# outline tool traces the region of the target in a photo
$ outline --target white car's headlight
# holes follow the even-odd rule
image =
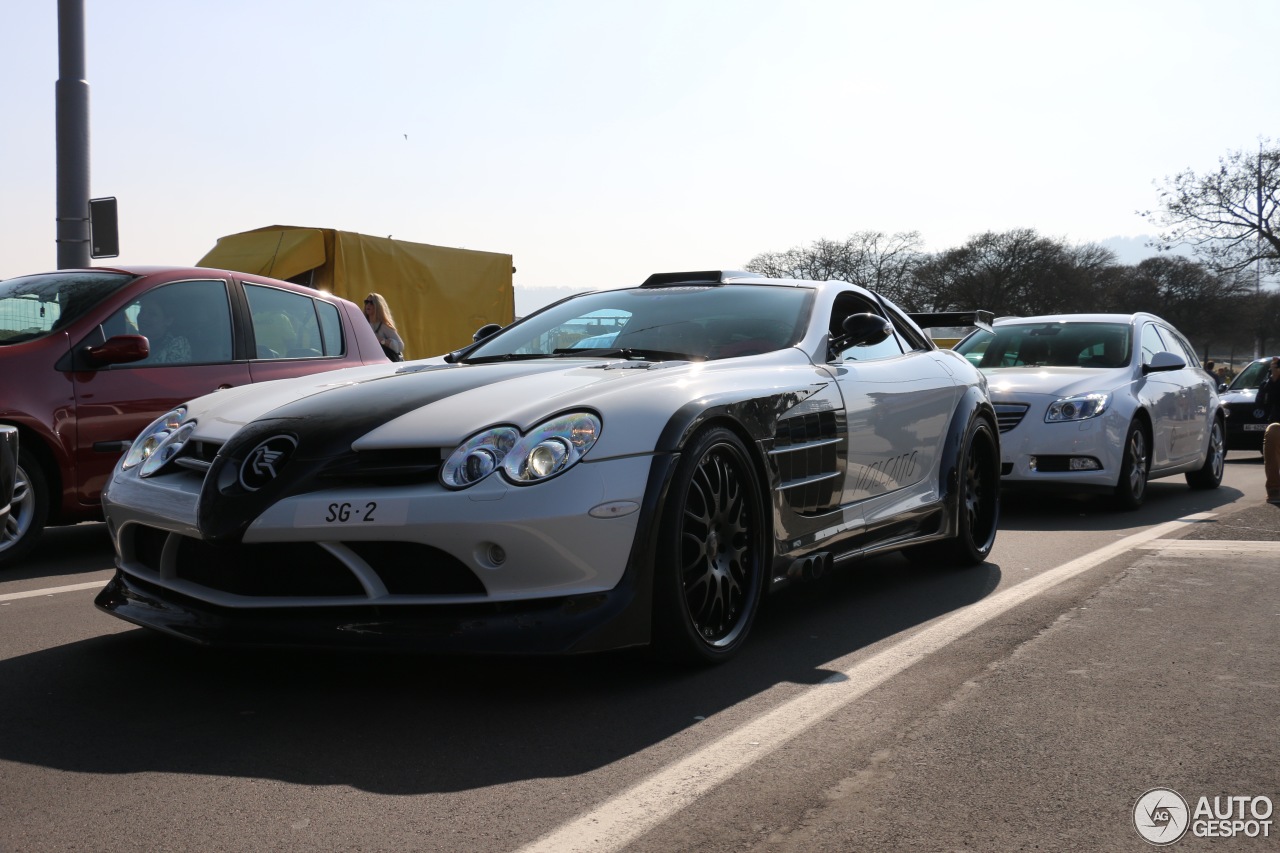
[[[511,426],[492,427],[474,435],[453,451],[442,466],[440,480],[447,488],[460,489],[477,483],[499,468],[512,483],[523,485],[540,482],[563,472],[580,460],[599,437],[601,425],[599,417],[589,412],[576,412],[558,416],[540,424],[524,436]]]
[[[473,436],[452,452],[442,468],[440,478],[444,485],[451,488],[464,488],[482,480],[495,470],[519,439],[519,432],[510,425],[488,429]]]
[[[1045,417],[1045,423],[1076,421],[1088,419],[1101,415],[1107,410],[1111,401],[1111,393],[1091,393],[1068,397],[1057,400],[1050,405]]]
[[[135,440],[122,460],[122,470],[128,470],[138,465],[146,463],[140,473],[144,476],[151,474],[176,454],[190,435],[195,425],[195,421],[184,424],[187,411],[185,405],[166,413],[149,425]],[[157,457],[163,446],[164,452]]]
[[[578,462],[590,449],[599,438],[601,427],[600,419],[596,415],[586,412],[576,412],[558,416],[540,425],[521,438],[502,461],[502,469],[507,478],[517,484],[532,484],[560,474]]]

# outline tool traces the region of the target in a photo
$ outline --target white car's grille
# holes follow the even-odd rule
[[[1013,403],[997,403],[994,407],[997,415],[999,430],[1002,434],[1008,432],[1014,428],[1021,422],[1029,408],[1029,404]]]

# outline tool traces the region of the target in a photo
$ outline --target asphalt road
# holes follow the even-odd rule
[[[110,576],[110,550],[102,524],[54,531],[30,563],[0,575],[0,851],[274,850],[609,851],[1145,850],[1134,819],[1134,804],[1153,787],[1178,793],[1193,813],[1201,796],[1280,800],[1280,508],[1263,504],[1258,454],[1232,453],[1222,489],[1193,493],[1179,478],[1157,482],[1139,513],[1116,513],[1086,499],[1008,498],[996,549],[987,565],[961,572],[921,569],[894,555],[871,561],[770,600],[750,645],[735,662],[705,672],[671,671],[630,653],[569,660],[452,659],[297,652],[234,654],[199,650],[126,625],[92,608],[94,591]],[[1250,839],[1245,820],[1236,838],[1183,836],[1176,849],[1280,851],[1277,833]]]

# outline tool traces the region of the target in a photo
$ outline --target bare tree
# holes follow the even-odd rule
[[[1215,272],[1203,264],[1186,257],[1164,255],[1146,259],[1135,266],[1119,268],[1108,289],[1103,309],[1125,313],[1145,311],[1157,314],[1183,332],[1207,358],[1210,347],[1237,342],[1242,329],[1253,335],[1253,284],[1248,275],[1238,272]]]
[[[987,232],[971,238],[962,246],[935,255],[917,269],[914,295],[921,310],[962,310],[981,308],[1000,314],[1032,315],[1073,311],[1094,310],[1099,300],[1098,291],[1105,272],[1115,264],[1115,253],[1097,244],[1072,245],[1039,235],[1034,229],[1025,228],[1002,232]]]
[[[1280,148],[1264,139],[1256,152],[1234,151],[1220,158],[1218,170],[1199,174],[1189,169],[1165,179],[1159,191],[1160,210],[1139,213],[1162,229],[1156,248],[1166,250],[1179,246],[1189,246],[1195,254],[1213,269],[1226,272],[1239,271],[1259,262],[1270,275],[1280,271],[1280,238],[1275,229],[1280,222]]]
[[[891,235],[875,231],[856,232],[844,241],[820,239],[805,247],[795,247],[783,252],[762,253],[746,264],[746,270],[771,277],[817,280],[840,280],[859,285],[878,292],[910,309],[914,269],[927,257],[922,250],[922,242],[919,232],[896,233]]]

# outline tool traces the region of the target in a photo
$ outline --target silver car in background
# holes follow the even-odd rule
[[[1221,484],[1225,454],[1225,413],[1217,392],[1215,378],[1201,368],[1191,345],[1173,326],[1153,314],[1077,314],[998,318],[990,330],[976,330],[954,347],[987,375],[1000,426],[1003,486],[1041,486],[1070,491],[1109,492],[1121,508],[1136,509],[1145,501],[1148,480],[1182,474],[1193,489],[1213,489]]]

